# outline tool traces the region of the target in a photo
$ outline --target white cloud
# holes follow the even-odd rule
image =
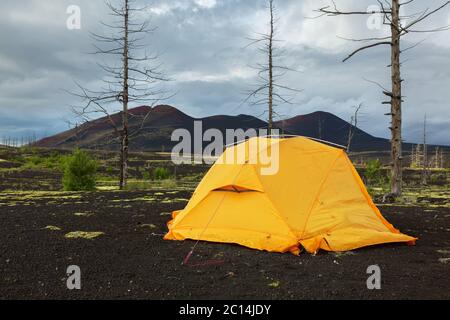
[[[198,82],[196,81],[205,82],[218,83],[236,80],[236,81],[240,80],[251,79],[254,75],[254,70],[249,68],[238,67],[234,67],[225,73],[208,73],[196,71],[187,71],[181,72],[173,76],[178,82]]]
[[[7,17],[12,24],[29,25],[37,27],[55,27],[59,25],[63,26],[68,16],[66,12],[66,6],[60,2],[57,3],[33,0],[28,6],[23,6],[21,5],[12,7],[10,10],[6,10],[2,13],[0,15]]]
[[[148,10],[152,13],[158,16],[163,16],[171,13],[176,10],[187,10],[190,6],[191,4],[185,1],[180,1],[172,0],[174,1],[165,2],[163,1],[150,6]]]
[[[216,0],[194,0],[195,4],[197,4],[199,7],[209,9],[214,8],[216,6],[217,2]]]
[[[166,3],[162,3],[158,5],[153,7],[152,7],[149,9],[151,13],[158,15],[163,15],[169,13],[174,8],[173,6]]]
[[[171,13],[176,10],[187,10],[192,8],[192,11],[197,12],[198,8],[205,9],[210,9],[214,8],[217,4],[217,0],[197,0],[183,1],[174,0],[170,1],[164,1],[158,2],[149,7],[149,11],[154,14],[158,16],[163,16]]]

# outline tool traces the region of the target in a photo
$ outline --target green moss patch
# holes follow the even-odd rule
[[[278,288],[280,285],[280,281],[275,281],[270,283],[269,282],[268,286],[274,288]]]
[[[84,217],[88,217],[93,215],[93,213],[87,212],[78,212],[74,213],[75,216]]]
[[[104,232],[95,232],[77,231],[66,233],[64,237],[68,239],[86,239],[91,240],[103,235],[104,235]]]
[[[336,258],[340,258],[344,256],[352,256],[357,254],[351,251],[345,251],[343,252],[334,252],[333,254]]]
[[[50,226],[46,226],[44,229],[52,231],[60,231],[61,229],[60,227],[49,225]]]
[[[157,227],[156,225],[152,224],[144,224],[140,225],[140,227],[145,228],[156,229]]]

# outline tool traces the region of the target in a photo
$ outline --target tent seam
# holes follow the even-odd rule
[[[370,207],[373,209],[376,216],[383,224],[387,229],[393,233],[402,233],[397,229],[384,218],[381,213],[377,206],[374,203],[372,199],[369,195],[365,187],[363,188],[362,182],[360,177],[356,175],[355,171],[357,170],[353,167],[354,168],[350,167],[351,172],[354,179]],[[346,159],[346,162],[348,166],[349,164],[349,159]]]
[[[345,151],[341,149],[337,156],[334,160],[332,164],[330,166],[326,175],[322,181],[315,196],[310,208],[301,233],[300,240],[304,240],[303,236],[304,236],[305,231],[311,215],[312,211],[323,188],[325,183],[328,179],[331,173],[334,166]]]
[[[256,177],[258,180],[258,181],[262,187],[263,191],[262,193],[265,195],[269,202],[272,206],[274,210],[274,215],[279,218],[283,222],[290,232],[292,236],[296,239],[298,239],[297,238],[294,232],[289,224],[279,212],[279,209],[275,205],[273,201],[269,195],[266,191],[262,182],[257,172],[256,171],[255,166],[252,166],[253,169]]]
[[[242,172],[244,166],[248,164],[242,164],[239,169],[238,173],[236,175],[233,179],[232,185],[236,185],[236,181]],[[198,202],[196,206],[205,200],[214,190],[209,190],[201,200],[201,201]],[[223,201],[225,197],[225,193],[222,199],[219,203],[215,210],[216,213],[214,214],[212,218],[214,218],[217,212],[217,211],[222,204]],[[183,220],[181,219],[179,222],[180,222]],[[208,226],[204,229],[206,230],[206,229]]]

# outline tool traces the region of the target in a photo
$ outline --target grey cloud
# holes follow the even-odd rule
[[[96,88],[103,74],[96,64],[102,58],[87,54],[93,50],[89,31],[99,32],[104,31],[97,21],[109,19],[102,1],[75,0],[69,1],[33,0],[13,1],[2,1],[0,16],[0,73],[0,136],[9,134],[19,136],[30,130],[51,134],[67,128],[64,120],[72,117],[68,106],[79,103],[74,97],[64,93],[62,89],[74,90],[74,81]],[[199,7],[194,0],[150,1],[139,0],[154,7],[171,4],[165,13],[149,15],[153,24],[159,28],[145,40],[152,51],[159,53],[167,75],[175,80],[165,86],[177,95],[165,102],[178,107],[183,111],[197,117],[221,113],[234,114],[247,113],[259,116],[263,110],[241,104],[246,90],[254,83],[254,79],[232,73],[234,69],[245,70],[261,58],[255,48],[244,48],[249,41],[245,39],[265,24],[264,0],[217,0],[216,6],[209,8]],[[294,105],[279,106],[279,113],[288,116],[320,110],[328,111],[348,120],[353,112],[352,106],[361,102],[365,105],[361,118],[361,128],[374,135],[388,137],[389,119],[383,115],[387,110],[381,103],[385,98],[377,86],[364,80],[368,78],[386,87],[389,83],[389,54],[386,48],[379,48],[361,53],[345,64],[340,60],[358,44],[339,40],[336,36],[355,36],[374,35],[365,26],[365,20],[304,19],[309,9],[320,5],[319,1],[277,1],[281,37],[287,50],[282,62],[303,72],[288,74],[284,80],[289,86],[305,90],[294,98]],[[440,35],[409,37],[408,41],[412,44],[426,37],[423,44],[406,53],[403,73],[405,80],[405,140],[420,141],[424,112],[429,116],[429,140],[435,143],[450,144],[450,109],[448,105],[450,80],[450,46],[446,41],[449,36]],[[80,5],[82,12],[82,30],[70,31],[65,28],[66,8],[69,4]],[[423,27],[438,26],[449,22],[449,8]],[[346,0],[343,5],[364,8],[377,1]]]

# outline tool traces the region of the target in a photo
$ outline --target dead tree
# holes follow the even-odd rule
[[[353,116],[351,117],[349,129],[347,147],[347,153],[351,152],[350,151],[351,143],[353,139],[356,129],[357,131],[358,119],[358,114],[362,107],[362,104],[359,104],[359,105],[355,107],[355,111]]]
[[[323,128],[322,124],[321,114],[319,114],[318,119],[318,138],[322,140],[322,136]]]
[[[434,166],[435,169],[439,169],[440,168],[439,163],[439,156],[440,152],[439,147],[436,147],[435,150]]]
[[[263,113],[268,113],[268,131],[272,133],[274,118],[277,113],[274,109],[281,104],[292,104],[292,95],[301,91],[279,83],[279,80],[289,71],[296,71],[278,62],[283,55],[283,51],[276,45],[281,41],[278,39],[276,9],[274,4],[274,0],[268,0],[267,9],[269,13],[269,29],[267,33],[257,33],[255,38],[247,38],[250,42],[246,47],[258,45],[258,50],[264,55],[266,62],[257,64],[254,68],[258,71],[258,81],[255,86],[257,88],[248,91],[244,103],[249,102],[254,106],[267,106],[267,110]]]
[[[411,167],[413,168],[417,168],[418,169],[423,167],[424,157],[423,148],[423,144],[417,144],[414,148],[413,146],[413,151]]]
[[[422,155],[421,152],[421,148],[419,144],[415,145],[412,145],[411,162],[411,168],[419,168],[421,165],[421,159]]]
[[[103,86],[99,89],[88,89],[78,84],[79,92],[74,94],[84,101],[85,105],[72,108],[75,114],[84,122],[88,122],[99,115],[106,116],[115,136],[119,140],[120,150],[120,180],[119,185],[122,190],[127,185],[129,142],[130,134],[129,123],[130,117],[137,117],[129,114],[129,103],[148,104],[152,106],[165,97],[166,92],[157,86],[162,82],[168,80],[160,70],[161,64],[157,62],[158,58],[156,54],[148,55],[144,39],[156,29],[149,26],[148,20],[140,21],[139,15],[141,16],[146,8],[137,8],[134,0],[122,0],[121,7],[105,2],[113,19],[110,23],[100,23],[109,30],[108,34],[91,33],[93,39],[99,45],[95,45],[95,55],[102,55],[105,61],[109,59],[115,61],[110,63],[103,62],[98,64],[107,76],[103,80]],[[120,122],[112,118],[112,113],[120,110],[121,117]],[[148,114],[140,116],[143,124],[147,119]],[[110,110],[119,104],[121,109]]]
[[[427,184],[428,176],[428,165],[429,167],[428,160],[428,155],[427,136],[427,118],[426,113],[424,117],[423,132],[423,154],[422,173],[422,184],[426,185]]]
[[[439,147],[436,147],[435,150],[434,163],[434,167],[435,169],[439,169],[443,167],[440,166],[440,159],[441,151]]]
[[[391,70],[391,90],[384,89],[383,93],[390,99],[382,104],[390,105],[391,109],[386,115],[391,117],[391,184],[391,193],[398,196],[402,194],[402,104],[403,100],[402,91],[401,62],[400,57],[401,53],[413,47],[401,49],[401,40],[403,36],[414,33],[433,32],[447,30],[449,26],[427,30],[423,30],[416,29],[417,25],[426,20],[431,16],[445,7],[450,4],[449,0],[434,9],[427,9],[415,15],[407,17],[401,16],[400,9],[416,1],[414,0],[386,0],[384,1],[378,0],[379,10],[341,11],[333,0],[332,5],[323,7],[317,10],[321,16],[360,15],[371,15],[378,14],[383,16],[383,24],[390,26],[390,34],[382,37],[376,37],[360,39],[348,39],[354,41],[366,43],[352,52],[342,61],[345,62],[356,54],[364,50],[380,46],[390,46],[391,62],[389,66]],[[410,18],[409,22],[402,24],[401,20],[406,18]]]

